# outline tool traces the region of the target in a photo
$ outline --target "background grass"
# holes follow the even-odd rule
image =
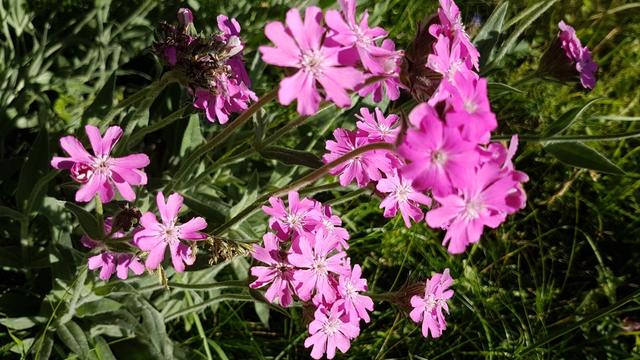
[[[246,59],[258,96],[276,87],[283,72],[260,63],[256,48],[267,41],[262,33],[267,20],[282,19],[291,2],[279,0],[221,2],[212,0],[180,2],[81,0],[2,0],[0,10],[0,169],[0,295],[1,357],[130,359],[165,358],[293,359],[309,357],[303,346],[309,310],[297,307],[285,310],[270,308],[242,287],[220,288],[220,284],[247,278],[248,258],[210,265],[204,248],[193,272],[168,275],[172,283],[185,285],[164,291],[154,275],[124,281],[101,282],[83,266],[87,255],[78,245],[79,232],[61,200],[72,200],[74,189],[66,175],[57,176],[47,165],[51,155],[60,152],[56,141],[61,134],[76,133],[85,122],[103,125],[110,115],[131,133],[152,125],[189,102],[188,95],[174,84],[139,108],[110,114],[111,106],[160,77],[162,68],[149,50],[155,25],[162,19],[173,23],[178,6],[194,7],[197,29],[212,32],[218,13],[236,17],[242,25]],[[372,322],[364,327],[345,358],[523,358],[612,359],[640,357],[638,341],[640,314],[638,296],[640,212],[639,142],[632,140],[589,143],[627,172],[625,176],[613,176],[560,164],[536,142],[522,143],[515,166],[529,174],[528,206],[495,231],[487,231],[479,243],[461,256],[451,257],[440,244],[443,234],[420,224],[407,230],[399,219],[387,220],[367,191],[336,187],[333,178],[324,179],[308,195],[334,204],[351,234],[350,258],[361,265],[373,292],[394,291],[449,267],[456,280],[447,331],[438,340],[425,340],[403,310],[386,303],[377,303]],[[486,72],[491,82],[515,85],[519,92],[493,87],[490,96],[500,124],[499,134],[540,134],[565,111],[602,96],[565,134],[610,134],[636,131],[640,112],[640,3],[620,1],[567,1],[557,2],[524,31],[500,65]],[[245,208],[261,194],[299,178],[310,170],[265,158],[256,149],[285,124],[296,118],[294,110],[273,104],[195,166],[183,193],[192,212],[206,216],[212,229]],[[168,184],[185,155],[221,128],[196,114],[188,115],[146,136],[132,148],[151,155],[149,188],[139,192],[139,208],[147,210],[153,193]],[[598,86],[591,92],[550,82],[518,82],[536,69],[538,59],[557,31],[557,23],[563,19],[574,26],[600,66]],[[417,22],[438,8],[435,0],[360,1],[402,49],[413,39]],[[354,128],[353,114],[365,101],[347,111],[326,110],[297,126],[274,144],[322,155],[325,140],[336,126]],[[469,32],[475,33],[501,1],[458,1]],[[244,242],[258,241],[267,226],[264,215],[257,212],[228,232],[224,238]],[[538,1],[511,1],[507,22]],[[500,39],[498,52],[504,38],[518,28],[517,22]],[[622,116],[625,121],[601,119],[606,115]],[[335,6],[332,1],[318,1],[321,7]]]

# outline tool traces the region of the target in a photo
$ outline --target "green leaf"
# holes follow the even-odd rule
[[[570,127],[584,112],[596,102],[603,98],[597,98],[592,100],[581,106],[575,107],[566,112],[555,121],[548,126],[543,133],[543,137],[551,137],[561,133]]]
[[[262,324],[267,328],[269,328],[269,322],[270,314],[269,307],[267,304],[259,302],[254,302],[254,308]]]
[[[260,154],[267,159],[273,159],[289,165],[301,165],[316,169],[324,165],[321,159],[311,152],[286,148],[278,146],[269,146],[260,150]]]
[[[536,4],[525,10],[526,16],[521,15],[517,16],[518,22],[523,19],[525,19],[505,41],[500,47],[500,52],[495,57],[491,63],[492,66],[499,64],[505,56],[507,54],[511,52],[515,47],[519,38],[524,32],[528,28],[553,5],[559,0],[549,0],[551,1],[541,2]],[[505,26],[505,30],[513,24],[513,19]]]
[[[488,82],[488,89],[491,96],[498,96],[507,93],[511,93],[524,94],[525,92],[521,90],[507,84],[496,82]]]
[[[90,316],[105,313],[113,312],[121,308],[122,304],[119,302],[108,298],[104,298],[99,300],[90,302],[83,304],[76,309],[76,316],[81,317]]]
[[[92,239],[97,239],[95,240],[103,239],[104,235],[103,231],[100,227],[98,219],[88,212],[81,207],[75,204],[70,202],[65,202],[65,208],[74,214],[78,220],[83,231],[87,235]]]
[[[115,88],[116,78],[116,74],[114,71],[108,79],[94,99],[92,103],[85,110],[82,115],[82,121],[85,122],[91,118],[103,119],[113,107],[113,96]]]
[[[509,1],[505,1],[496,8],[476,35],[473,40],[477,47],[481,55],[481,66],[491,60],[496,45],[503,31],[503,26],[509,5]]]
[[[86,336],[84,332],[79,325],[72,321],[66,323],[58,326],[56,332],[61,341],[75,354],[79,356],[82,360],[83,359],[87,358],[89,354],[89,347],[88,342]]]
[[[21,169],[15,195],[19,210],[24,210],[28,207],[35,208],[33,204],[28,204],[28,200],[33,191],[33,189],[37,182],[49,171],[50,167],[49,162],[50,162],[49,145],[48,135],[46,129],[41,129],[33,144]],[[39,201],[39,199],[35,199],[32,201]]]
[[[103,360],[116,360],[116,359],[110,348],[108,344],[104,338],[99,336],[94,339],[95,347],[95,355],[92,351],[92,357],[96,359]]]
[[[593,170],[616,175],[623,175],[626,173],[614,163],[594,149],[580,142],[573,142],[569,143],[551,143],[543,145],[546,150],[559,160],[564,163],[571,166]]]
[[[202,135],[200,124],[200,119],[198,114],[193,114],[189,117],[189,121],[184,133],[180,149],[180,156],[183,156],[191,150],[203,143],[204,139]]]
[[[0,206],[0,217],[9,217],[19,221],[23,219],[23,215],[20,212],[5,206]]]
[[[31,328],[36,325],[44,323],[46,320],[46,318],[41,316],[31,316],[29,317],[7,318],[0,319],[0,323],[8,328],[15,330],[23,330]]]

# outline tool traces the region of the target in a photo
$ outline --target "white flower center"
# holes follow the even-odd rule
[[[322,65],[324,61],[324,57],[323,57],[322,53],[316,50],[312,50],[302,55],[301,66],[306,70],[314,74],[314,75],[318,75],[322,73]]]
[[[347,281],[345,288],[346,297],[352,298],[350,297],[352,297],[358,293],[358,291],[353,285],[351,281]]]
[[[476,103],[471,100],[465,100],[464,103],[464,110],[471,114],[475,113],[478,107]]]
[[[95,173],[99,173],[104,175],[109,176],[111,175],[110,166],[110,157],[106,155],[101,155],[103,156],[97,156],[93,157],[93,162],[92,166],[94,174]]]
[[[405,202],[408,200],[408,196],[413,192],[413,188],[410,185],[406,184],[402,184],[397,187],[395,191],[395,195],[396,199],[400,202]]]
[[[330,232],[332,232],[334,229],[334,225],[328,218],[324,218],[322,221],[324,228]]]
[[[480,213],[484,208],[484,205],[479,200],[475,199],[468,201],[465,205],[465,209],[464,216],[467,220],[471,220],[475,219],[479,217]]]
[[[303,217],[299,214],[295,214],[289,213],[286,218],[286,222],[290,225],[291,228],[300,228],[303,224]]]
[[[315,273],[319,276],[327,276],[328,272],[326,261],[326,257],[320,256],[322,257],[316,257],[313,262],[312,267]]]
[[[327,336],[332,336],[336,334],[340,328],[340,322],[338,319],[330,318],[323,324],[322,329],[322,330]]]
[[[167,224],[160,224],[161,230],[163,236],[163,240],[167,243],[171,245],[176,243],[179,242],[179,230],[175,223],[175,221],[172,221]]]
[[[447,162],[448,158],[447,153],[441,150],[436,150],[432,152],[431,157],[432,162],[438,166],[442,166]]]
[[[428,294],[424,300],[425,304],[425,309],[427,312],[431,312],[436,306],[437,305],[437,301],[432,294]]]

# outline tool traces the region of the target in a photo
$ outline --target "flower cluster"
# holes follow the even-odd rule
[[[152,270],[157,268],[164,259],[166,246],[169,246],[174,267],[179,273],[185,270],[185,264],[190,265],[195,261],[195,255],[189,242],[206,239],[207,235],[199,232],[207,226],[206,221],[199,217],[190,220],[182,225],[178,223],[178,215],[184,199],[178,194],[171,194],[166,202],[162,193],[157,194],[157,205],[160,211],[162,223],[159,223],[153,213],[148,212],[140,217],[139,212],[126,208],[112,218],[104,219],[104,239],[92,239],[85,235],[81,239],[82,244],[97,254],[89,258],[88,265],[90,270],[100,269],[99,278],[106,281],[115,273],[119,279],[126,279],[130,270],[137,275],[143,274],[145,266],[139,260],[146,255],[145,268]],[[86,151],[81,142],[75,136],[65,136],[60,139],[60,145],[71,157],[53,157],[51,164],[54,168],[70,170],[72,180],[82,184],[75,197],[77,202],[87,202],[98,196],[102,203],[110,202],[115,196],[115,187],[125,200],[134,201],[136,197],[131,185],[145,185],[147,181],[146,175],[141,169],[149,164],[149,158],[144,154],[133,154],[119,158],[110,155],[123,132],[119,126],[110,126],[102,137],[97,127],[88,124],[85,129],[93,151],[93,155]],[[134,218],[139,220],[140,225],[127,234],[133,223]]]
[[[454,295],[454,291],[449,289],[453,281],[449,273],[448,267],[443,273],[436,273],[429,279],[427,279],[424,291],[424,296],[413,295],[410,300],[412,309],[410,313],[410,318],[417,323],[422,323],[422,333],[424,337],[428,337],[429,333],[431,333],[432,338],[438,338],[446,328],[446,323],[443,311],[449,312],[447,301]]]
[[[593,61],[590,50],[586,46],[583,47],[579,38],[578,38],[574,28],[562,21],[558,25],[560,30],[557,39],[545,53],[541,60],[540,72],[546,75],[550,75],[562,81],[567,81],[579,78],[580,82],[585,89],[591,89],[595,86],[596,80],[597,64]]]
[[[178,13],[179,27],[163,23],[160,27],[158,37],[154,47],[156,52],[165,62],[168,66],[180,72],[186,80],[189,90],[194,97],[194,107],[204,110],[209,121],[224,124],[229,120],[230,114],[241,112],[247,109],[249,102],[257,100],[256,95],[250,89],[250,80],[243,61],[242,52],[244,47],[239,37],[241,28],[238,22],[223,15],[217,17],[218,33],[212,36],[194,36],[193,15],[189,9],[180,9]]]
[[[269,64],[294,69],[294,73],[280,82],[278,97],[280,104],[289,105],[293,100],[297,100],[297,111],[303,115],[311,115],[317,112],[322,99],[330,101],[341,107],[347,107],[351,105],[350,91],[357,90],[362,97],[373,93],[374,101],[381,101],[384,94],[393,101],[399,97],[399,65],[402,53],[395,50],[395,44],[390,40],[385,38],[387,34],[385,30],[379,27],[371,28],[368,23],[368,13],[362,14],[358,22],[356,15],[356,0],[340,0],[341,11],[328,10],[324,16],[321,9],[312,6],[305,9],[304,20],[298,9],[290,9],[286,16],[286,25],[280,22],[270,22],[265,29],[266,36],[275,46],[263,46],[259,48],[263,61]],[[322,88],[322,94],[318,88],[318,82]]]
[[[264,206],[263,211],[270,216],[269,225],[272,231],[265,234],[263,238],[263,246],[253,245],[252,257],[265,265],[251,267],[251,273],[256,279],[249,287],[254,288],[261,288],[268,285],[265,296],[268,300],[286,307],[292,304],[294,297],[315,308],[314,319],[309,325],[310,336],[305,341],[305,347],[313,347],[311,354],[313,358],[319,359],[325,354],[330,359],[334,357],[337,348],[344,353],[349,349],[351,340],[359,335],[359,320],[370,321],[369,314],[373,309],[373,301],[361,292],[367,291],[367,281],[362,276],[360,265],[352,265],[345,252],[349,235],[342,225],[340,218],[332,213],[331,207],[307,198],[300,199],[298,192],[289,192],[287,206],[281,199],[274,197],[269,199],[270,206]]]
[[[429,34],[433,37],[432,48],[425,66],[442,75],[442,80],[429,99],[415,107],[409,115],[409,126],[405,135],[398,139],[399,129],[393,129],[398,117],[394,115],[385,116],[377,108],[375,120],[367,109],[361,109],[361,121],[357,123],[357,132],[338,128],[334,133],[335,140],[327,141],[324,161],[329,162],[357,148],[373,142],[399,143],[397,154],[379,150],[364,153],[332,169],[331,173],[340,176],[340,184],[345,185],[356,179],[357,186],[366,187],[372,182],[384,198],[381,204],[385,217],[394,217],[399,210],[407,226],[424,218],[429,226],[448,230],[443,242],[450,252],[456,254],[464,252],[467,246],[479,240],[485,225],[495,229],[507,216],[524,207],[527,198],[520,184],[528,180],[526,174],[515,170],[511,161],[517,146],[517,139],[513,138],[509,151],[500,143],[490,143],[491,132],[497,128],[496,116],[491,110],[487,90],[487,81],[472,70],[477,68],[479,55],[465,31],[460,18],[460,12],[453,1],[442,0],[438,20],[429,24]],[[432,196],[436,203],[425,216],[420,206],[432,206]]]

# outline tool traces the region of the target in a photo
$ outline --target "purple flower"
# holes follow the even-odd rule
[[[479,78],[473,75],[469,72],[460,72],[455,75],[455,86],[449,84],[449,92],[451,95],[449,102],[453,109],[446,116],[446,121],[448,125],[455,127],[460,127],[462,136],[466,140],[478,143],[487,143],[490,139],[490,133],[497,128],[497,121],[495,115],[491,110],[487,90],[487,80],[483,78]]]
[[[125,200],[134,201],[136,197],[131,185],[145,185],[147,181],[147,176],[141,169],[147,166],[150,162],[148,156],[144,154],[133,154],[118,158],[110,156],[112,150],[119,140],[123,132],[121,128],[117,126],[109,127],[102,138],[98,128],[92,125],[86,125],[85,129],[91,144],[93,155],[86,151],[78,139],[73,136],[65,136],[60,139],[60,145],[70,157],[53,157],[51,164],[54,168],[69,170],[74,181],[82,184],[75,196],[76,202],[89,202],[97,193],[103,203],[111,201],[114,197],[114,186]]]
[[[332,213],[332,208],[328,205],[324,205],[319,202],[315,202],[313,211],[309,212],[307,219],[308,224],[313,227],[312,233],[313,232],[323,231],[327,237],[336,241],[345,251],[349,246],[347,242],[349,235],[348,231],[342,227],[342,222],[340,218]]]
[[[592,58],[590,50],[586,47],[582,47],[580,39],[577,36],[574,28],[561,21],[559,24],[560,32],[558,36],[561,46],[564,51],[566,56],[571,62],[575,63],[575,67],[580,77],[581,84],[585,88],[591,89],[595,86],[596,78],[597,66]]]
[[[258,49],[262,54],[263,61],[273,65],[298,69],[295,74],[286,78],[281,81],[278,96],[281,104],[288,105],[296,98],[298,102],[297,111],[303,115],[311,115],[317,112],[321,99],[317,89],[317,81],[323,88],[325,97],[341,107],[351,106],[351,99],[347,90],[353,90],[358,84],[362,83],[364,78],[361,72],[351,67],[342,66],[338,58],[341,47],[327,47],[323,42],[325,31],[321,23],[322,19],[322,11],[316,7],[307,7],[304,22],[298,10],[294,9],[289,10],[286,17],[286,27],[280,22],[273,22],[266,25],[265,32],[266,36],[274,43],[276,47],[262,46]]]
[[[427,279],[426,283],[424,297],[416,296],[411,297],[411,305],[413,309],[410,313],[410,317],[414,322],[418,323],[422,322],[422,333],[424,337],[428,337],[430,331],[432,338],[438,338],[446,328],[446,323],[443,311],[449,312],[447,301],[454,295],[454,291],[449,289],[453,281],[449,273],[449,269],[445,269],[442,274],[438,273],[434,274],[431,279]]]
[[[251,253],[252,257],[257,260],[269,266],[253,266],[250,273],[257,278],[254,282],[250,284],[250,288],[260,288],[268,284],[272,284],[265,293],[265,297],[272,303],[277,299],[281,306],[287,307],[292,304],[293,287],[292,283],[294,270],[287,260],[287,252],[281,249],[279,240],[273,233],[268,233],[263,236],[264,248],[254,244]]]
[[[83,246],[100,251],[100,253],[89,258],[88,261],[88,269],[93,270],[100,269],[99,278],[102,280],[109,280],[115,273],[119,279],[127,279],[129,275],[129,270],[138,275],[142,274],[145,270],[143,265],[135,254],[129,253],[114,252],[109,250],[103,241],[92,239],[85,235],[79,239]],[[125,236],[124,232],[120,231],[116,231],[112,233],[112,218],[107,218],[104,222],[104,230],[105,234],[110,234],[110,239],[117,239]]]
[[[153,270],[157,268],[164,259],[166,247],[169,246],[173,265],[177,272],[184,272],[185,264],[190,265],[194,263],[195,257],[190,246],[182,241],[197,241],[206,239],[207,235],[201,232],[208,225],[202,217],[193,218],[183,224],[178,223],[178,214],[183,204],[183,197],[176,193],[170,195],[165,204],[165,197],[160,191],[155,199],[161,216],[162,223],[158,222],[156,216],[151,212],[147,212],[141,217],[140,222],[142,229],[134,235],[134,242],[141,249],[149,252],[145,264],[147,268]]]
[[[360,292],[368,291],[367,280],[361,277],[362,274],[360,266],[356,264],[348,275],[344,275],[339,277],[338,291],[340,298],[344,300],[343,306],[350,321],[357,324],[361,318],[367,323],[370,321],[369,312],[373,311],[374,304],[370,297],[360,294]]]
[[[269,226],[275,231],[281,239],[287,239],[291,236],[296,238],[306,231],[310,231],[315,225],[308,221],[311,213],[314,209],[315,203],[311,200],[304,197],[301,201],[297,192],[293,191],[288,193],[288,207],[285,207],[284,203],[279,197],[270,197],[269,202],[271,206],[263,206],[262,209],[266,214],[270,216],[269,221]]]
[[[373,142],[381,141],[383,142],[394,143],[397,137],[400,132],[400,128],[397,126],[399,117],[395,114],[391,114],[387,117],[385,117],[381,110],[376,107],[374,111],[375,113],[375,117],[370,113],[368,108],[360,108],[360,116],[356,115],[357,118],[361,120],[356,123],[357,128],[366,134],[369,140]]]
[[[473,66],[478,70],[480,54],[471,41],[462,22],[460,11],[458,7],[453,0],[440,0],[440,7],[438,10],[440,24],[433,24],[429,29],[430,33],[436,38],[441,35],[447,36],[453,44],[455,42],[460,44],[461,55],[470,70]]]
[[[433,228],[446,228],[447,232],[443,241],[443,245],[448,245],[448,251],[453,254],[459,254],[465,251],[468,245],[478,242],[485,226],[496,229],[505,219],[507,214],[513,213],[524,206],[523,192],[521,186],[521,181],[526,180],[522,178],[521,173],[512,171],[504,171],[496,164],[492,162],[487,162],[477,169],[474,175],[466,178],[466,184],[462,184],[457,193],[444,196],[435,195],[434,199],[441,205],[429,211],[426,216],[427,224]]]
[[[376,187],[378,191],[388,194],[381,203],[380,208],[385,208],[384,216],[390,218],[396,215],[399,209],[407,228],[411,227],[411,219],[415,222],[422,220],[424,214],[420,208],[420,204],[430,206],[431,204],[431,199],[422,193],[415,190],[412,186],[412,182],[408,179],[403,178],[395,168],[387,177],[379,180]]]
[[[433,193],[437,195],[445,195],[451,193],[454,187],[462,185],[469,181],[473,168],[478,164],[479,158],[475,143],[464,140],[457,128],[448,126],[438,119],[429,105],[424,103],[417,106],[409,115],[410,123],[420,123],[420,129],[410,129],[398,150],[400,155],[410,162],[401,169],[402,176],[413,180],[413,186],[418,190],[432,189]]]
[[[434,105],[438,102],[447,99],[449,95],[450,84],[454,83],[456,75],[461,72],[468,73],[467,76],[477,76],[467,65],[462,54],[462,49],[459,42],[454,42],[444,35],[439,35],[433,47],[434,52],[428,56],[427,67],[442,75],[443,79],[429,101],[429,105]]]
[[[339,181],[342,186],[346,186],[355,179],[359,187],[364,187],[372,180],[378,180],[382,177],[381,172],[387,172],[391,170],[392,166],[391,160],[386,155],[387,151],[374,150],[360,155],[350,159],[335,167],[329,172],[333,175],[339,175]],[[371,143],[366,137],[357,136],[356,132],[340,128],[333,131],[336,141],[328,140],[325,147],[329,152],[323,156],[324,163],[328,163],[358,148]]]
[[[295,251],[289,254],[288,259],[290,264],[296,267],[293,277],[296,284],[296,291],[298,296],[305,301],[310,299],[314,294],[318,300],[328,303],[333,303],[336,299],[337,292],[331,274],[339,275],[348,272],[348,267],[345,266],[344,261],[346,254],[337,248],[337,242],[333,239],[328,238],[324,232],[318,231],[315,235],[309,234],[300,237],[299,242],[299,251]]]
[[[372,79],[380,77],[379,80],[372,82],[367,85],[362,85],[358,90],[358,94],[363,97],[373,94],[373,101],[377,103],[381,102],[385,94],[392,101],[397,100],[400,96],[400,88],[407,88],[400,82],[400,75],[403,52],[395,50],[395,43],[389,39],[385,39],[382,44],[381,48],[388,51],[387,55],[380,57],[380,61],[382,65],[380,71],[374,71],[367,77],[366,82],[372,81]]]
[[[320,359],[326,353],[327,359],[333,359],[338,348],[344,354],[350,347],[350,341],[359,335],[359,328],[357,324],[351,322],[344,318],[340,302],[336,302],[329,310],[323,306],[319,306],[316,310],[314,314],[315,319],[309,324],[309,332],[311,336],[306,339],[304,344],[307,348],[312,347],[311,357],[315,359]]]
[[[377,73],[383,72],[383,66],[379,58],[390,55],[389,51],[376,45],[376,41],[382,39],[387,36],[386,31],[380,27],[370,28],[368,24],[368,14],[365,10],[358,24],[356,18],[356,0],[340,0],[341,12],[334,10],[327,10],[325,18],[328,27],[332,30],[331,39],[349,49],[355,49],[360,60],[364,68],[372,72]]]

